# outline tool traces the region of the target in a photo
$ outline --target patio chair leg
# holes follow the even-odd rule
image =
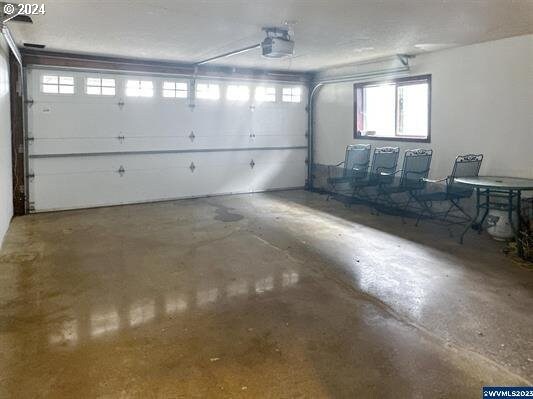
[[[426,212],[428,215],[432,215],[432,212],[425,201],[418,201],[417,199],[417,202],[421,205],[422,209],[417,218],[417,220],[415,224],[415,226],[418,226],[420,221]]]
[[[458,209],[464,216],[466,220],[466,222],[468,222],[472,220],[472,218],[459,204],[459,203],[453,200],[451,200],[452,203],[454,207]],[[485,214],[481,222],[483,222],[486,216]]]
[[[412,199],[412,195],[413,194],[409,193],[409,197],[407,202],[403,209],[402,210],[401,216],[402,224],[406,224],[405,217],[404,218],[405,214],[406,213]]]

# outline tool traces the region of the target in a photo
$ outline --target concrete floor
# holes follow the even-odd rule
[[[501,246],[485,236],[469,235],[463,247],[442,228],[426,223],[416,229],[410,219],[405,226],[398,217],[371,214],[365,207],[347,208],[322,196],[301,191],[232,196],[33,215],[14,219],[0,257],[0,397],[21,398],[183,398],[188,397],[355,398],[479,398],[482,385],[533,385],[533,273],[502,255]]]

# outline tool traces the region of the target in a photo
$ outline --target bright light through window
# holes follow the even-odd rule
[[[114,96],[115,94],[115,79],[101,78],[86,78],[86,90],[87,94],[91,95],[95,95]]]
[[[363,93],[365,111],[363,114],[365,130],[369,135],[388,136],[395,136],[395,85],[382,85],[376,86],[365,87]]]
[[[153,81],[137,80],[128,80],[126,87],[126,95],[130,97],[153,97]]]
[[[428,85],[426,83],[401,86],[398,87],[398,105],[399,109],[398,116],[398,135],[416,137],[414,136],[426,137],[428,126],[428,114],[427,110],[428,104]]]
[[[42,92],[49,94],[74,94],[74,77],[70,76],[46,75],[42,75]]]
[[[288,88],[283,88],[282,91],[282,101],[285,102],[290,102],[297,103],[301,102],[301,88],[297,87],[292,87]]]
[[[255,90],[255,100],[258,102],[275,102],[276,100],[276,88],[274,87],[257,87]]]
[[[430,94],[431,79],[429,75],[402,78],[380,84],[371,83],[365,84],[356,84],[356,121],[357,125],[356,136],[369,138],[376,137],[392,138],[398,140],[425,140],[429,138]]]
[[[229,85],[227,88],[226,96],[227,100],[234,101],[248,101],[250,96],[249,91],[249,87],[245,85]]]
[[[164,81],[163,84],[163,97],[170,98],[187,98],[188,86],[189,85],[185,82]]]
[[[220,89],[218,84],[217,84],[198,83],[196,89],[196,98],[201,99],[207,99],[216,100],[220,98]]]

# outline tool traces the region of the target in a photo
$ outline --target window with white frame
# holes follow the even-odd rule
[[[46,75],[42,75],[41,86],[43,93],[52,94],[74,94],[75,85],[73,76]]]
[[[379,82],[355,84],[356,137],[394,140],[417,141],[430,141],[431,75],[423,75]]]
[[[218,84],[208,83],[198,83],[196,86],[196,98],[200,99],[204,99],[217,100],[220,98],[220,88]]]
[[[297,103],[301,102],[301,95],[302,91],[300,87],[289,87],[287,88],[283,88],[282,91],[282,101],[285,102],[290,102]]]
[[[276,100],[276,88],[274,87],[267,87],[259,86],[261,87],[256,87],[255,92],[255,100],[258,102],[275,102]]]
[[[163,97],[168,98],[187,98],[188,92],[188,86],[187,82],[165,81],[163,83],[163,89],[162,93]]]
[[[229,85],[227,88],[226,95],[226,99],[232,101],[248,101],[250,96],[250,91],[248,86],[244,85]]]
[[[133,97],[153,97],[154,91],[153,86],[153,82],[148,80],[128,80],[126,86],[126,96]]]
[[[102,78],[86,77],[86,93],[89,95],[93,95],[114,96],[115,94],[115,79],[107,78]]]

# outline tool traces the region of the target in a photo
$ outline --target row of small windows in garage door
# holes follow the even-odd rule
[[[76,90],[76,83],[73,76],[53,75],[46,74],[41,76],[41,91],[45,94],[74,94]],[[105,96],[116,96],[116,83],[114,78],[107,78],[85,77],[85,91],[86,95]],[[125,86],[125,95],[129,97],[154,97],[154,82],[150,80],[128,79]],[[169,80],[162,82],[160,90],[162,97],[169,98],[188,98],[189,86],[187,82]],[[213,83],[196,83],[196,98],[203,99],[216,100],[220,99],[221,88],[219,84]],[[226,99],[232,101],[248,101],[250,97],[250,87],[246,85],[226,85]],[[277,102],[277,88],[273,86],[256,86],[254,93],[254,100],[260,102]],[[302,91],[301,86],[282,87],[281,102],[301,103]]]

